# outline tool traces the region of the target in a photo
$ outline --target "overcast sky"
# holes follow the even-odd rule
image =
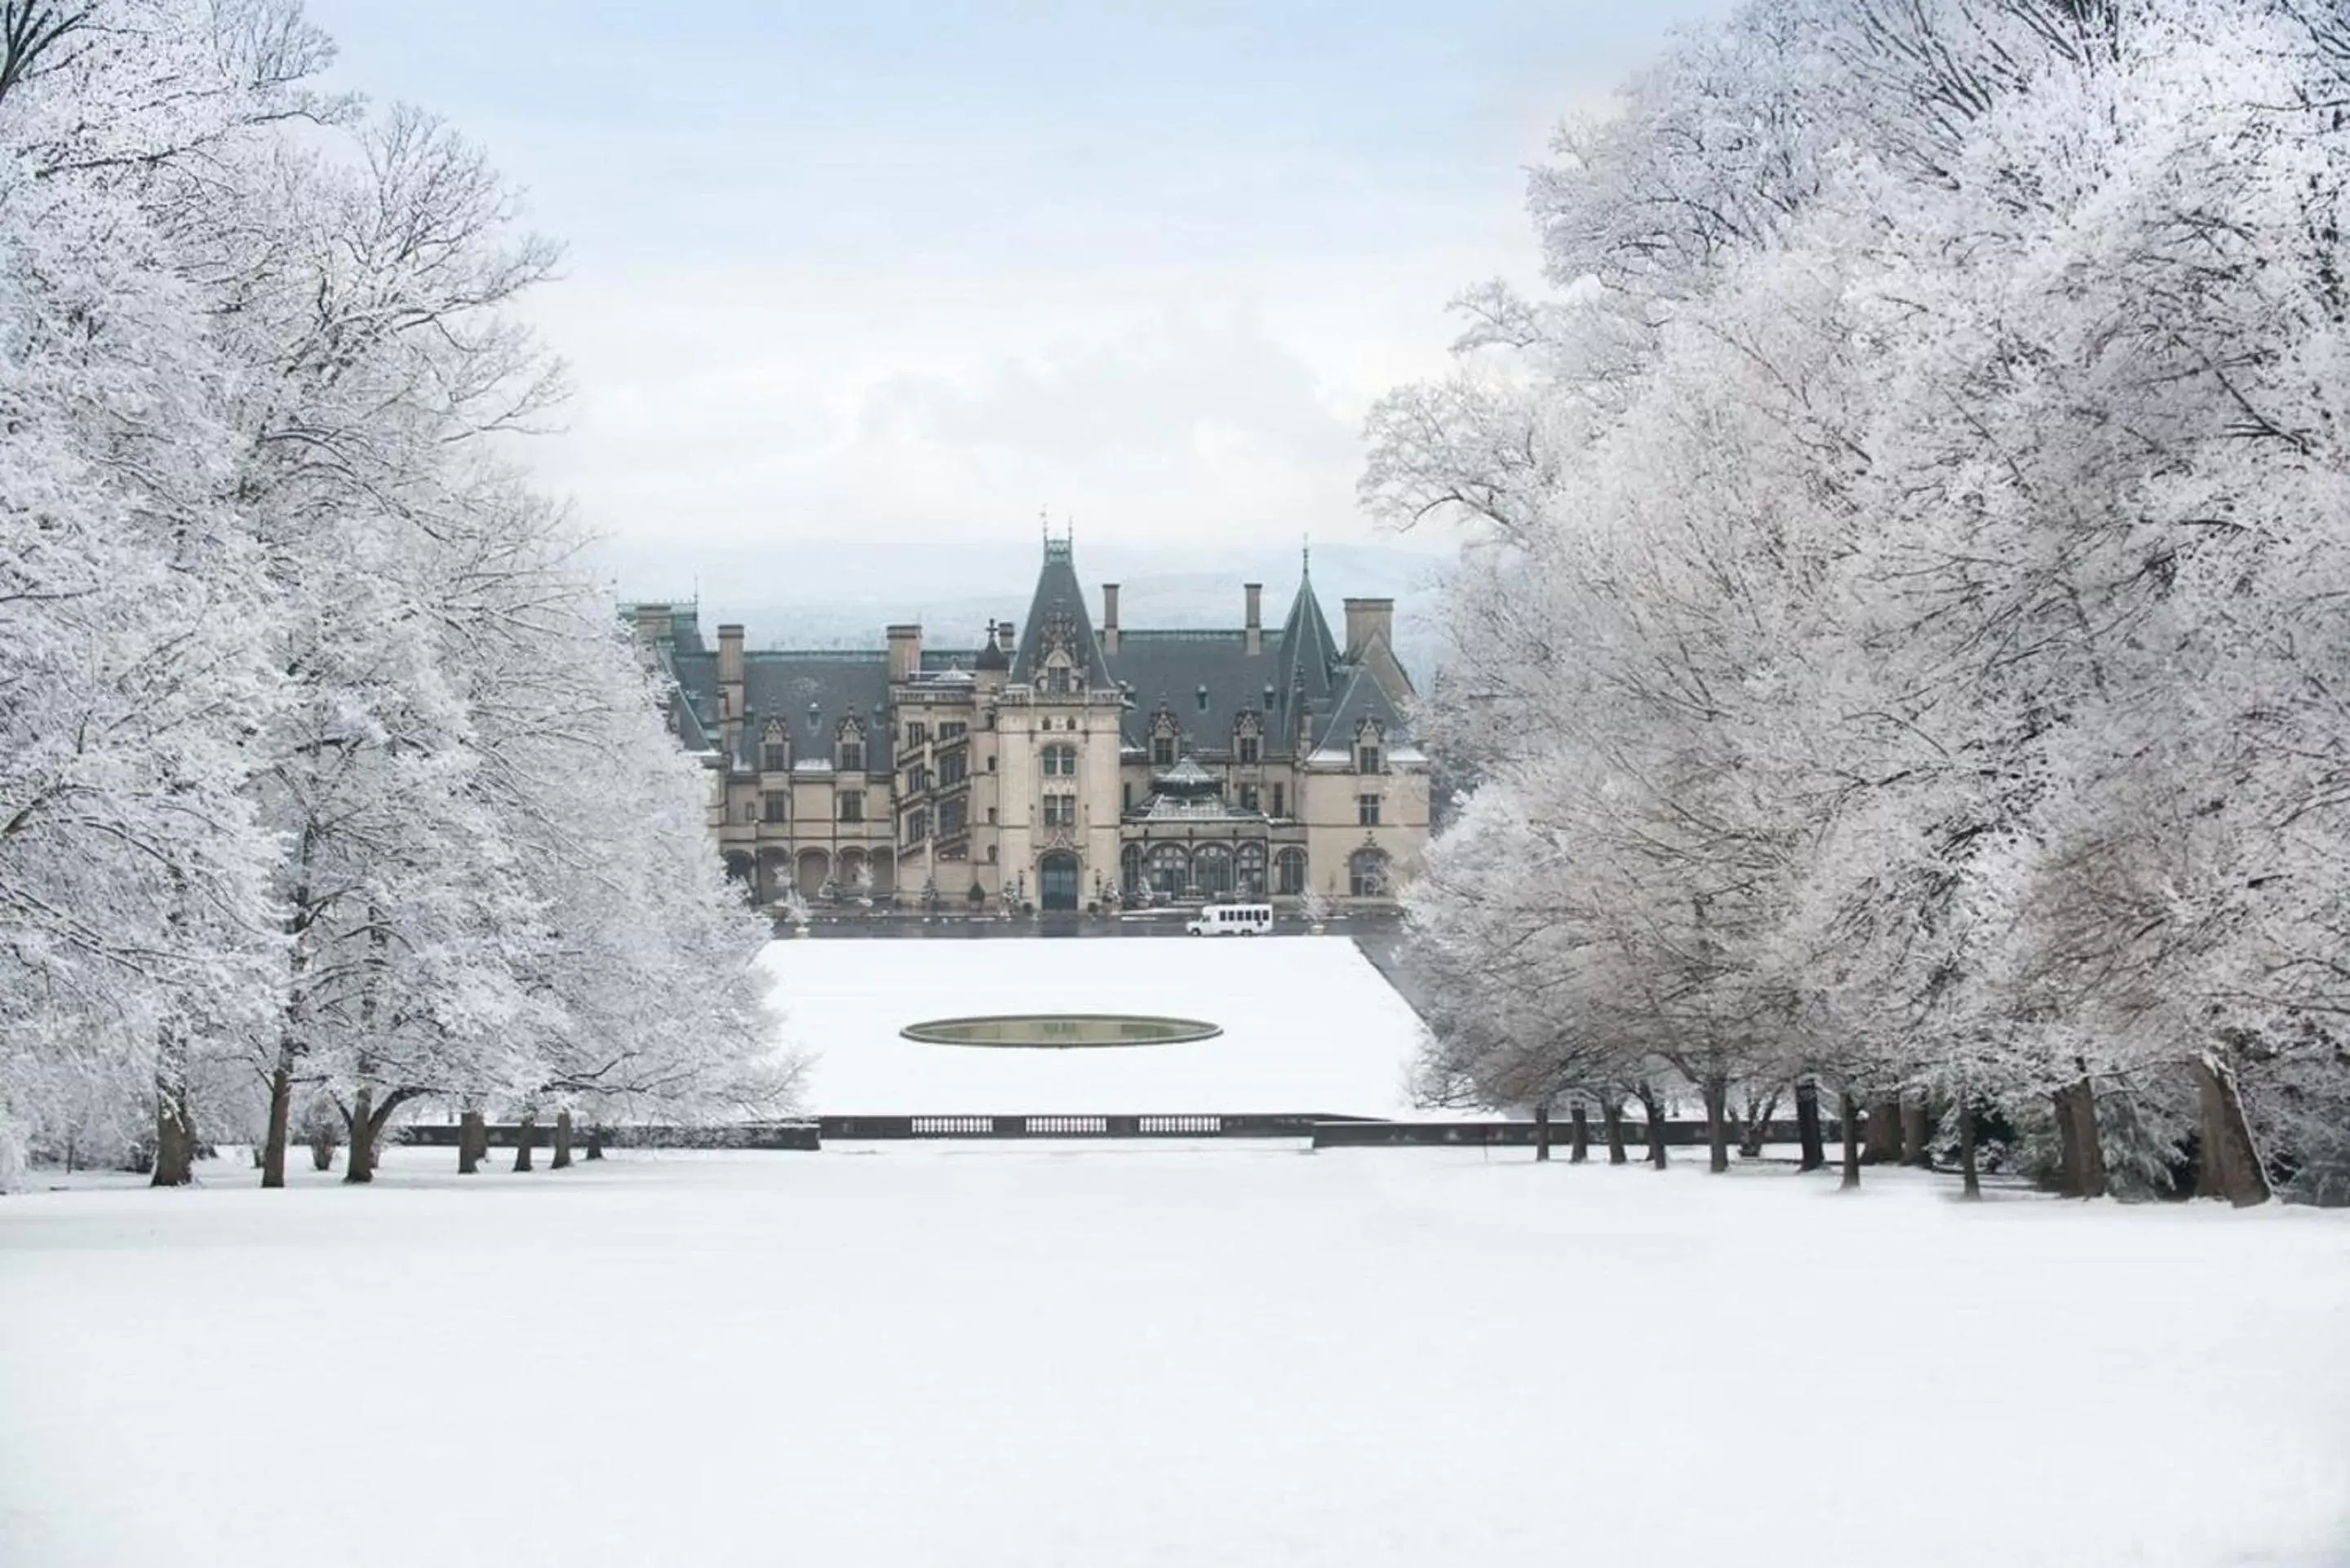
[[[1448,296],[1483,275],[1533,275],[1522,181],[1562,113],[1595,107],[1678,26],[1725,11],[1727,0],[1463,0],[1404,8],[1256,3],[759,4],[650,5],[631,0],[311,0],[309,11],[341,44],[338,84],[449,116],[528,192],[533,223],[568,245],[564,278],[531,307],[579,386],[566,432],[532,447],[543,478],[614,541],[619,565],[851,535],[910,541],[1034,536],[1040,507],[1086,538],[1232,545],[1268,536],[1367,537],[1353,500],[1362,412],[1383,389],[1441,369]]]

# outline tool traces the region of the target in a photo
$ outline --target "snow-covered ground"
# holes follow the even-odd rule
[[[1382,1116],[1409,1113],[1407,1075],[1421,1031],[1417,1016],[1347,938],[1167,940],[782,940],[766,950],[787,1012],[785,1038],[816,1057],[805,1098],[809,1110],[827,1114],[1251,1112]],[[1197,1018],[1222,1026],[1221,1037],[1184,1045],[1042,1050],[920,1044],[899,1037],[907,1023],[962,1015],[1028,1012],[1153,1013]]]
[[[2350,1538],[2350,1215],[2009,1201],[1957,1206],[1940,1179],[1886,1172],[1856,1199],[1778,1168],[1731,1176],[1532,1164],[1523,1152],[1038,1144],[842,1147],[816,1155],[634,1156],[561,1173],[454,1178],[446,1150],[394,1150],[383,1186],[347,1190],[303,1171],[293,1192],[260,1193],[239,1168],[208,1169],[208,1190],[46,1192],[0,1201],[0,1563],[21,1568],[158,1563],[806,1563],[1402,1568],[1516,1563],[2009,1564],[2339,1564]]]

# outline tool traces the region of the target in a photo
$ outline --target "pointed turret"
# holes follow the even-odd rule
[[[1046,537],[1042,567],[1012,663],[1011,681],[1045,690],[1056,653],[1065,653],[1076,691],[1115,690],[1073,562],[1073,547],[1070,540]]]

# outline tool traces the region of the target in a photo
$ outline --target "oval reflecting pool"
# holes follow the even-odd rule
[[[1091,1013],[1049,1013],[975,1016],[929,1021],[909,1025],[899,1031],[902,1037],[920,1043],[1014,1048],[1072,1048],[1132,1046],[1179,1044],[1214,1038],[1223,1033],[1219,1025],[1195,1020],[1163,1016]]]

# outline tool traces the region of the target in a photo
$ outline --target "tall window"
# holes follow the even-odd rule
[[[1257,736],[1245,734],[1239,737],[1237,742],[1238,760],[1242,764],[1254,764],[1260,761],[1260,740]]]
[[[1266,891],[1266,846],[1261,842],[1248,842],[1239,846],[1234,857],[1236,890],[1244,897],[1262,898]]]
[[[1275,858],[1276,892],[1284,896],[1297,896],[1303,893],[1306,881],[1307,860],[1305,851],[1294,846],[1281,851]]]
[[[1386,856],[1377,849],[1366,848],[1355,852],[1349,858],[1349,887],[1352,896],[1359,898],[1384,898],[1388,891],[1388,861]]]
[[[761,766],[763,771],[772,773],[788,772],[788,748],[784,742],[771,741],[763,743]]]
[[[1171,736],[1154,736],[1151,744],[1151,762],[1155,768],[1171,768],[1175,762],[1175,742]]]
[[[937,816],[937,832],[942,837],[957,835],[963,831],[966,820],[967,801],[958,797],[940,803]]]
[[[843,741],[839,745],[837,764],[838,771],[845,773],[862,773],[864,769],[864,747],[861,741]]]
[[[1171,897],[1180,896],[1185,891],[1189,882],[1189,857],[1182,845],[1164,842],[1152,847],[1148,857],[1148,874],[1149,886],[1155,890]]]
[[[927,739],[927,727],[924,722],[909,722],[906,728],[906,744],[910,747],[918,747],[925,743]]]
[[[967,776],[968,752],[959,749],[941,756],[939,762],[938,777],[941,787],[951,786],[962,781]]]
[[[1239,805],[1241,810],[1253,813],[1259,809],[1259,794],[1257,787],[1252,784],[1244,784],[1239,787]]]
[[[1133,809],[1133,786],[1131,782],[1122,782],[1121,786],[1121,811],[1129,811]]]
[[[1051,794],[1043,797],[1045,826],[1067,828],[1076,826],[1076,795],[1067,794]]]
[[[910,845],[922,843],[929,836],[929,812],[921,807],[905,814],[903,836],[905,841]]]
[[[932,775],[929,769],[919,766],[909,771],[907,786],[909,794],[920,794],[928,792],[932,786]]]
[[[1064,744],[1056,744],[1044,747],[1044,772],[1046,776],[1075,777],[1076,773],[1076,755],[1075,747]]]
[[[941,743],[962,735],[967,732],[967,723],[961,722],[944,722],[939,725],[938,738]]]
[[[1358,795],[1358,826],[1376,826],[1380,824],[1380,797],[1374,794]]]
[[[1269,815],[1278,818],[1285,815],[1284,805],[1284,785],[1279,783],[1272,784],[1272,805]]]
[[[787,795],[780,792],[770,792],[762,796],[763,821],[772,824],[780,824],[787,821]]]
[[[837,820],[844,823],[860,823],[864,820],[863,806],[863,795],[860,791],[841,792],[837,796]]]
[[[1367,743],[1357,747],[1357,771],[1364,774],[1378,774],[1381,768],[1381,749],[1377,743]]]

